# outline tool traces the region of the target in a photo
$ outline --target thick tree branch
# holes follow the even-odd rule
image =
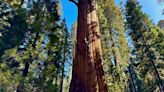
[[[74,0],[70,0],[68,1],[72,2],[77,6],[78,6],[78,2],[77,2]]]

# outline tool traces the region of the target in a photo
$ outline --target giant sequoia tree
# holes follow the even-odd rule
[[[163,73],[164,59],[164,40],[163,42],[164,32],[154,25],[153,25],[148,16],[141,11],[141,7],[137,1],[138,0],[126,0],[127,2],[125,8],[125,15],[122,14],[124,8],[121,4],[122,11],[116,6],[115,1],[117,2],[117,0],[67,0],[72,2],[78,7],[78,19],[72,29],[71,35],[67,28],[67,22],[61,17],[60,0],[0,0],[0,92],[78,92],[150,92],[155,92],[159,91],[163,92],[164,72]],[[73,68],[68,69],[72,63],[69,62],[73,59]],[[104,65],[101,64],[104,60]],[[122,17],[125,16],[126,20]],[[63,0],[61,1],[63,2],[67,1]],[[128,47],[128,43],[129,45],[131,48]],[[124,19],[126,23],[124,23]]]
[[[99,25],[96,9],[96,0],[78,0],[78,2],[75,1],[77,0],[69,0],[76,4],[78,8],[78,20],[77,39],[76,48],[74,61],[73,62],[73,70],[72,79],[71,83],[70,92],[107,92],[107,85],[106,85],[104,73],[102,65],[102,55],[100,38]]]

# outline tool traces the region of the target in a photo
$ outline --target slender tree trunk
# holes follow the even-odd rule
[[[60,92],[63,92],[63,86],[64,74],[64,63],[63,61],[62,72],[60,83]]]
[[[102,55],[100,37],[99,26],[98,17],[97,17],[95,0],[78,0],[78,5],[77,3],[78,9],[78,24],[77,37],[77,41],[75,55],[75,59],[73,63],[73,71],[70,89],[70,92],[108,92],[103,69],[102,64]]]
[[[64,53],[63,51],[64,55],[62,63],[62,73],[60,83],[60,92],[63,92],[63,86],[64,74],[64,70],[66,57],[66,47],[67,41],[67,37],[65,35],[65,40],[64,44],[63,48],[64,46]]]
[[[130,84],[131,89],[130,87],[131,91],[132,92],[137,92],[136,89],[136,85],[134,81],[133,73],[132,72],[133,70],[131,65],[129,65],[128,70],[129,68],[130,78],[129,80],[131,85]]]
[[[25,77],[27,76],[30,64],[29,65],[28,61],[25,61],[25,68],[23,70],[22,76]],[[24,82],[23,84],[24,79],[24,77],[20,82],[17,88],[16,92],[23,92],[24,90]]]
[[[161,79],[158,71],[155,65],[155,61],[150,51],[149,47],[148,47],[144,38],[143,34],[141,34],[141,38],[143,42],[145,48],[146,54],[149,60],[153,67],[154,68],[153,73],[156,79],[160,92],[164,92],[164,88],[163,83]],[[150,29],[147,30],[152,31]]]

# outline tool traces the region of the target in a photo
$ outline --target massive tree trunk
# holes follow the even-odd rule
[[[107,85],[105,81],[105,78],[102,63],[102,55],[100,37],[99,26],[98,17],[97,17],[95,0],[78,0],[78,3],[75,3],[75,1],[71,0],[69,1],[72,1],[78,6],[78,22],[77,37],[77,41],[75,53],[75,58],[73,62],[73,71],[70,89],[70,92],[107,92]]]

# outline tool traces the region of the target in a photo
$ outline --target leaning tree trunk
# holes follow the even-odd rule
[[[78,3],[75,2],[77,1],[69,0],[75,3],[78,7],[78,23],[77,36],[77,40],[75,54],[75,58],[73,62],[73,71],[70,89],[70,92],[107,92],[107,85],[105,81],[105,78],[102,63],[102,55],[100,38],[99,25],[98,19],[96,11],[96,7],[95,0],[78,0]]]

